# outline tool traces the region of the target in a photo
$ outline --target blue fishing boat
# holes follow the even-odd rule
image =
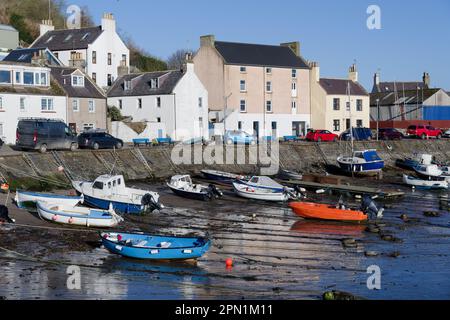
[[[376,173],[381,171],[384,167],[384,162],[379,156],[375,150],[366,150],[362,151],[354,151],[353,156],[347,157],[338,157],[337,161],[339,165],[342,170],[348,173],[357,173],[361,174],[370,173]]]
[[[76,191],[84,197],[84,203],[97,208],[108,210],[111,206],[115,211],[128,214],[138,214],[163,209],[163,205],[159,203],[159,194],[152,191],[126,187],[124,178],[120,175],[101,175],[94,182],[82,181],[73,181],[72,184]]]
[[[102,242],[106,249],[113,253],[121,255],[129,258],[153,260],[188,260],[200,258],[209,248],[211,243],[208,239],[201,237],[185,237],[159,236],[137,233],[124,233],[109,232],[105,233],[101,233]]]

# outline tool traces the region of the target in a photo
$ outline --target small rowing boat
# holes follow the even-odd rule
[[[334,221],[340,221],[361,222],[365,221],[369,218],[364,212],[356,210],[336,208],[336,206],[325,204],[314,203],[304,202],[293,202],[288,205],[291,207],[295,214],[305,219],[314,219]]]
[[[50,203],[57,203],[63,205],[71,206],[75,206],[79,203],[83,203],[83,196],[68,196],[62,195],[32,192],[17,190],[15,197],[15,201],[18,207],[23,209],[31,206],[35,206],[38,201]]]
[[[109,233],[101,233],[102,242],[106,249],[113,253],[121,255],[129,258],[155,260],[187,260],[200,258],[210,248],[211,241],[202,237],[185,237],[163,236],[159,236],[137,233],[118,233],[113,232]]]
[[[214,170],[201,170],[201,172],[205,178],[209,180],[216,181],[227,184],[231,184],[233,181],[238,180],[243,180],[247,178],[246,176],[226,172]]]
[[[116,226],[123,221],[123,218],[116,214],[112,208],[109,210],[103,210],[84,207],[69,206],[57,204],[50,204],[45,202],[37,201],[37,211],[40,217],[53,222],[80,226],[106,228]]]
[[[293,171],[282,169],[281,168],[277,176],[279,179],[288,181],[291,180],[297,180],[299,181],[303,179],[303,175],[299,173]]]

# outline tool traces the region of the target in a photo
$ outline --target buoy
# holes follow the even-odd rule
[[[233,262],[232,258],[227,258],[225,261],[227,269],[228,268],[229,268],[233,266]]]
[[[59,166],[58,169],[59,173],[60,172],[64,171],[64,167],[63,166]]]
[[[71,216],[68,221],[70,225],[71,224],[73,223],[73,219]]]
[[[57,221],[58,217],[57,215],[54,215],[52,218],[53,221]]]

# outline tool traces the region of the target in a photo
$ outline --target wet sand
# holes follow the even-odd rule
[[[450,261],[449,257],[450,231],[450,213],[442,211],[439,218],[424,217],[423,211],[439,211],[438,197],[441,193],[421,191],[412,192],[409,188],[390,183],[389,187],[406,191],[406,197],[393,201],[380,203],[387,207],[380,225],[380,233],[366,232],[366,226],[306,221],[296,217],[287,205],[250,201],[236,197],[227,189],[222,199],[209,202],[201,202],[177,197],[163,185],[138,185],[160,192],[162,202],[166,207],[163,211],[143,216],[125,216],[125,222],[118,229],[143,231],[152,233],[176,235],[208,235],[214,240],[210,250],[195,265],[182,263],[154,263],[131,260],[110,254],[100,246],[98,230],[68,227],[40,220],[35,214],[17,208],[9,201],[10,215],[17,220],[16,226],[0,225],[0,296],[9,299],[221,299],[320,299],[323,292],[330,290],[340,290],[371,299],[450,299]],[[78,265],[81,269],[81,290],[69,290],[66,285],[67,277],[66,270],[69,265]],[[369,290],[366,285],[367,268],[377,264],[381,269],[381,290]],[[336,196],[309,194],[315,200],[332,203],[338,200]],[[353,248],[343,247],[342,239],[355,238],[357,246]],[[235,263],[232,269],[226,269],[225,259],[231,257]],[[366,185],[380,185],[375,181],[357,180]],[[405,213],[409,218],[407,223],[398,217]],[[4,203],[6,195],[0,194],[0,203]],[[386,181],[394,182],[400,179],[392,177]],[[378,256],[365,256],[369,252]]]

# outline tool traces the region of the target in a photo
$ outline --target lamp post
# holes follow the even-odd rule
[[[380,112],[379,105],[380,99],[378,98],[376,99],[377,105],[377,118],[376,133],[377,141],[379,141],[379,124]]]

